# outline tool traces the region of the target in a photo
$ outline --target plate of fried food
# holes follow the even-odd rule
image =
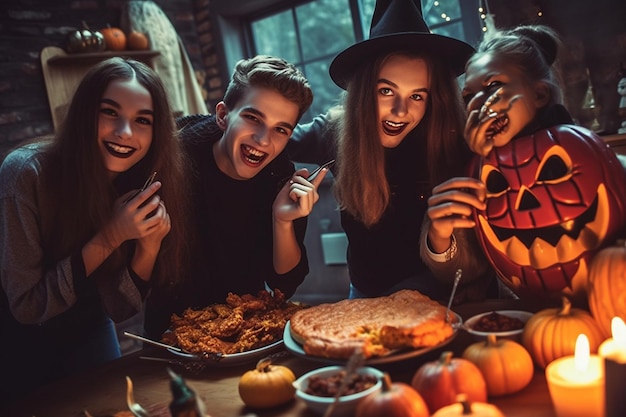
[[[180,315],[173,315],[170,329],[162,336],[162,341],[179,349],[167,349],[173,354],[182,359],[201,362],[206,365],[225,366],[233,366],[256,361],[283,348],[283,337],[285,325],[295,312],[305,308],[302,304],[285,300],[284,294],[277,289],[273,293],[263,290],[256,295],[247,294],[241,295],[230,293],[223,304],[214,304],[201,309],[187,309]]]
[[[399,361],[418,356],[444,346],[454,339],[462,323],[462,318],[439,303],[415,290],[402,290],[388,296],[381,297],[343,300],[335,303],[320,304],[294,313],[284,328],[283,339],[286,350],[301,357],[329,364],[345,364],[356,350],[360,350],[367,366]]]

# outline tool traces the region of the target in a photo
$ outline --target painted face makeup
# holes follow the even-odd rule
[[[228,109],[225,103],[221,102],[216,106],[216,114],[218,118],[218,123],[224,132],[223,136],[214,146],[214,155],[218,166],[222,172],[234,179],[244,180],[252,178],[257,174],[284,150],[295,126],[299,111],[297,104],[288,100],[275,90],[253,87],[248,92],[233,109]]]
[[[379,134],[381,143],[384,147],[391,148],[398,146],[407,135],[411,131],[418,125],[425,115],[429,90],[429,76],[428,67],[424,59],[399,55],[392,55],[385,60],[380,70],[377,85],[377,96],[379,127]]]
[[[496,148],[507,143],[519,133],[533,120],[538,110],[537,93],[524,75],[515,65],[496,58],[489,54],[485,54],[469,65],[467,69],[463,96],[466,102],[468,115],[472,110],[478,110],[487,106],[494,117],[485,117],[484,121],[474,134],[484,135],[484,138],[477,138],[481,142],[492,142]],[[498,91],[497,98],[493,95]]]
[[[98,121],[98,139],[103,160],[107,170],[114,174],[126,171],[142,159],[147,153],[152,143],[153,131],[153,108],[152,99],[148,90],[136,80],[116,80],[111,82],[105,91],[101,100]]]

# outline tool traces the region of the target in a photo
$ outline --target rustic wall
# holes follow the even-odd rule
[[[119,26],[124,0],[15,0],[3,2],[0,8],[0,154],[12,147],[22,140],[51,133],[53,129],[39,56],[41,49],[50,45],[63,47],[68,33],[81,27],[81,21],[85,21],[91,29],[100,29],[108,25]],[[217,65],[218,59],[216,54],[209,13],[209,0],[155,0],[172,22],[183,42],[203,89],[208,108],[214,108],[215,103],[222,95],[222,82]]]

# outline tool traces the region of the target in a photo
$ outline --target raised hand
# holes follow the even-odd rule
[[[156,193],[161,186],[160,182],[156,181],[146,189],[127,201],[128,197],[134,193],[130,192],[121,197],[115,202],[112,217],[106,229],[107,234],[116,247],[127,240],[144,238],[154,232],[155,227],[162,233],[161,227],[164,227],[164,223],[168,220],[164,205],[161,205],[161,199]]]
[[[471,228],[475,226],[472,214],[473,209],[485,209],[486,186],[479,180],[469,177],[454,177],[435,187],[431,196],[428,201],[427,215],[431,221],[428,233],[429,240],[434,249],[440,253],[446,250],[449,246],[451,237],[455,228]]]
[[[289,222],[309,215],[314,205],[319,200],[319,195],[317,191],[318,186],[322,182],[328,171],[328,168],[323,168],[317,176],[310,183],[308,180],[309,174],[308,169],[304,168],[295,172],[290,181],[286,183],[278,194],[274,202],[273,209],[274,217],[275,221]]]
[[[500,87],[484,101],[480,108],[471,102],[468,111],[467,119],[464,131],[464,136],[468,145],[472,151],[482,156],[486,156],[491,151],[494,146],[502,146],[512,139],[510,135],[499,136],[509,123],[508,113],[522,96],[518,95],[510,97],[506,94],[504,87]]]

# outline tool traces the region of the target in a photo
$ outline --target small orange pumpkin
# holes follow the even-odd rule
[[[462,358],[453,358],[452,352],[444,351],[441,355],[439,360],[425,363],[414,374],[411,385],[424,399],[432,413],[445,406],[455,403],[457,394],[465,393],[470,402],[487,402],[487,388],[485,380],[480,370],[471,362]]]
[[[100,31],[104,37],[107,50],[116,51],[121,51],[126,49],[126,36],[122,30],[118,28],[109,26]]]
[[[550,308],[539,311],[531,317],[524,328],[522,335],[522,343],[538,366],[544,368],[554,360],[567,355],[573,355],[576,341],[579,334],[583,333],[589,338],[590,352],[595,353],[604,338],[598,325],[589,312],[580,308],[573,308],[569,299],[563,296],[561,308]]]
[[[527,350],[517,342],[505,339],[496,340],[496,335],[492,333],[487,335],[486,341],[474,343],[467,347],[461,356],[473,363],[480,369],[485,379],[488,393],[491,396],[499,396],[514,393],[526,387],[532,379],[534,372],[533,360]]]
[[[147,36],[143,33],[134,30],[129,33],[127,40],[127,48],[130,50],[149,50],[149,41]]]
[[[589,273],[589,286],[588,299],[590,311],[599,326],[605,339],[611,337],[611,319],[617,315],[626,321],[626,240],[620,239],[615,246],[606,247],[595,254],[591,262]]]
[[[250,370],[243,374],[239,381],[238,388],[241,399],[247,406],[255,408],[269,408],[283,404],[294,398],[295,394],[295,390],[293,383],[296,379],[294,374],[288,367],[277,365],[272,365],[270,358],[264,358],[259,361],[254,370]]]
[[[480,402],[472,402],[468,401],[467,396],[463,394],[459,394],[457,397],[457,402],[454,404],[446,406],[442,408],[432,415],[432,417],[460,417],[464,416],[477,417],[504,417],[504,415],[499,408],[492,404]]]
[[[381,391],[361,400],[357,406],[355,417],[429,417],[430,415],[428,408],[422,396],[409,385],[401,382],[392,382],[389,375],[386,372],[382,380],[383,385]]]

